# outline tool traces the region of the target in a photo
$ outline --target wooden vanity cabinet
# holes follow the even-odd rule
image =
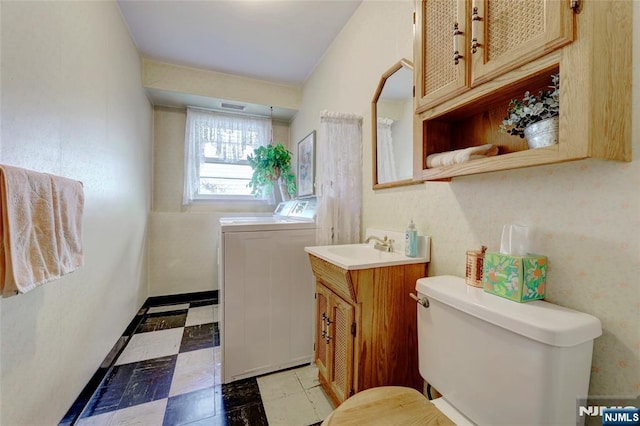
[[[416,108],[417,112],[441,103],[474,87],[570,43],[573,39],[573,11],[569,7],[569,0],[536,0],[524,1],[502,0],[417,0],[416,5],[415,55],[416,59]]]
[[[426,276],[426,263],[355,270],[346,270],[310,254],[309,258],[316,281],[315,361],[319,371],[319,379],[323,387],[334,403],[338,405],[354,393],[373,387],[389,385],[407,386],[422,391],[423,381],[419,374],[418,365],[416,303],[407,295],[415,290],[416,280]]]
[[[536,0],[517,2],[509,0],[480,0],[455,2],[448,0],[418,0],[416,4],[415,59],[416,106],[415,127],[421,136],[416,138],[414,149],[414,175],[426,180],[440,180],[460,176],[591,158],[621,161],[631,161],[632,2],[611,0],[577,1],[579,13],[575,13],[570,0]],[[528,150],[526,140],[500,132],[510,99],[522,99],[526,90],[535,93],[550,86],[553,73],[560,73],[560,108],[558,145]],[[464,8],[463,35],[459,35],[460,54],[459,65],[466,69],[468,84],[444,92],[430,89],[433,79],[441,74],[452,75],[453,63],[453,30],[446,41],[443,35],[438,43],[449,48],[447,72],[441,71],[432,58],[437,50],[432,45],[438,39],[430,35],[430,21],[438,19],[438,7],[452,7],[456,9],[447,13],[449,21]],[[457,150],[491,143],[500,149],[497,156],[433,168],[426,168],[426,157],[431,154]],[[471,51],[474,35],[478,44],[475,54]],[[476,9],[480,21],[472,21]],[[435,88],[448,87],[443,82]]]

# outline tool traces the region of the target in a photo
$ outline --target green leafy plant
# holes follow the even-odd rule
[[[542,90],[536,95],[531,94],[529,91],[525,92],[523,99],[512,99],[509,103],[507,111],[507,116],[503,121],[500,127],[500,131],[524,138],[524,130],[527,126],[545,119],[554,117],[559,115],[559,74],[551,75],[552,84],[548,90]]]
[[[254,149],[253,153],[247,156],[248,161],[253,170],[253,174],[251,180],[247,185],[252,189],[251,193],[256,196],[260,195],[265,189],[269,194],[273,188],[274,182],[281,178],[285,184],[288,192],[290,196],[294,196],[296,191],[295,177],[291,171],[291,152],[286,149],[282,144],[272,145],[271,144]]]

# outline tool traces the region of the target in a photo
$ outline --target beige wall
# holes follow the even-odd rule
[[[2,141],[0,162],[76,179],[83,182],[85,195],[84,232],[85,265],[77,271],[25,294],[0,300],[1,318],[0,339],[1,425],[56,425],[84,387],[147,297],[146,232],[151,193],[151,171],[152,109],[143,92],[140,77],[140,60],[115,2],[2,2],[1,6],[2,74]]]
[[[194,68],[160,62],[143,57],[143,83],[146,88],[156,91],[169,92],[223,99],[262,105],[266,105],[296,111],[299,106],[300,89],[298,86],[268,82],[245,77]]]
[[[370,102],[382,73],[401,58],[412,59],[412,1],[377,2],[364,1],[303,87],[301,109],[291,125],[291,140],[298,140],[313,129],[318,129],[321,110],[360,114],[364,117],[363,126],[364,191],[363,228],[371,227],[400,231],[413,219],[420,233],[432,236],[431,275],[450,274],[464,276],[465,252],[485,244],[491,249],[498,249],[502,226],[507,223],[519,223],[535,227],[541,238],[536,248],[550,258],[547,293],[549,301],[593,314],[603,321],[604,335],[596,340],[590,394],[595,395],[637,395],[640,391],[640,208],[640,142],[640,89],[638,55],[640,43],[640,2],[634,2],[634,31],[635,59],[633,144],[634,162],[624,163],[592,160],[458,178],[450,182],[431,182],[414,186],[376,191],[372,190]]]
[[[274,210],[274,206],[261,202],[201,202],[185,208],[182,204],[184,161],[184,140],[186,112],[183,108],[156,107],[154,111],[154,173],[153,212],[151,216],[149,238],[150,257],[149,262],[150,286],[150,295],[164,295],[206,291],[218,289],[218,271],[217,258],[219,225],[218,221],[220,217],[234,215],[268,214]],[[288,123],[273,121],[273,134],[274,142],[289,145],[289,132]]]

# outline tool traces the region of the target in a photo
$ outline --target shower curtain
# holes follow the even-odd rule
[[[318,169],[317,176],[317,187],[318,191],[316,244],[321,245],[344,244],[360,242],[360,233],[362,198],[362,117],[350,114],[322,111],[318,135],[317,158]]]
[[[378,183],[383,183],[392,182],[398,180],[395,167],[395,159],[392,134],[392,128],[393,120],[388,118],[378,117],[377,122],[376,159],[377,175]]]

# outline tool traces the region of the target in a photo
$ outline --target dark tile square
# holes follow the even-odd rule
[[[88,417],[156,400],[168,396],[175,366],[177,355],[164,357],[127,364],[112,367],[99,387],[91,398],[81,417]]]
[[[80,417],[81,418],[97,415],[117,410],[121,402],[124,393],[126,389],[126,383],[107,387],[99,387],[96,391],[83,411]]]
[[[185,325],[187,314],[187,310],[181,310],[179,311],[155,313],[147,315],[138,326],[135,333],[140,333],[163,330],[173,328],[182,327]]]
[[[170,426],[181,425],[197,421],[214,420],[216,415],[215,392],[214,387],[211,387],[175,396],[169,398],[167,404],[163,425]]]
[[[227,421],[227,425],[232,426],[268,426],[268,423],[266,415],[262,402],[258,402],[242,406],[226,413]]]
[[[114,366],[110,368],[100,387],[125,386],[129,381],[131,377],[137,366],[137,363],[129,363],[131,364],[126,364]]]
[[[176,361],[177,355],[163,357],[132,363],[136,365],[118,408],[120,409],[148,402],[167,397],[169,393]]]
[[[220,346],[220,337],[219,324],[218,322],[214,322],[213,324],[214,340],[214,346]]]
[[[118,409],[125,408],[153,401],[164,398],[168,396],[171,384],[171,376],[167,377],[160,377],[134,381],[132,380],[126,389],[119,404]]]
[[[224,409],[227,412],[245,405],[262,402],[258,385],[255,377],[241,380],[222,385],[222,393]]]
[[[130,379],[136,367],[136,363],[121,365],[110,368],[102,382],[91,397],[87,405],[83,411],[80,417],[86,417],[100,414],[112,411],[118,409]]]
[[[173,376],[173,373],[177,359],[177,354],[158,358],[156,358],[140,361],[133,363],[134,367],[130,374],[131,378],[131,381],[144,380],[156,377],[169,377],[170,380]],[[130,364],[125,364],[125,366]]]
[[[210,323],[208,324],[203,324],[185,327],[179,351],[181,353],[201,349],[212,347],[214,346],[214,323]]]

